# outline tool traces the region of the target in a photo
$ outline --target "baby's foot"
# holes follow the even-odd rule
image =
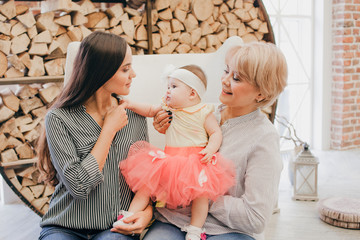
[[[186,237],[185,235],[185,240],[205,240],[206,238],[206,236],[204,232],[204,229],[197,227],[196,227],[192,225],[189,225],[184,227],[180,230],[187,232]]]
[[[113,222],[113,227],[121,226],[126,225],[130,225],[133,223],[124,223],[123,220],[125,218],[132,216],[134,213],[123,210],[121,210],[117,218],[117,220],[114,224]]]

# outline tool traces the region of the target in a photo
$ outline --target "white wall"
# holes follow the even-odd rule
[[[0,204],[5,204],[20,203],[21,201],[19,197],[14,193],[4,180],[0,174]]]

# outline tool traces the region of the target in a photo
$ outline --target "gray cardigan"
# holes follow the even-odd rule
[[[215,202],[211,204],[206,222],[204,226],[207,234],[213,235],[234,232],[244,233],[257,239],[262,239],[264,230],[267,223],[271,217],[273,209],[276,204],[278,193],[278,188],[281,172],[283,167],[280,155],[279,140],[279,136],[274,126],[259,109],[249,114],[228,120],[221,127],[223,135],[223,142],[219,151],[225,157],[235,162],[237,177],[237,183],[229,192],[229,194],[218,198]],[[156,215],[158,220],[171,223],[180,228],[190,223],[190,207],[181,209],[171,210],[164,208],[157,208]],[[219,121],[221,109],[225,107],[221,105],[216,114]]]

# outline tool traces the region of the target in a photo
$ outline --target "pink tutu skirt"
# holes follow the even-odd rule
[[[167,208],[173,208],[188,206],[191,201],[199,197],[206,197],[215,201],[217,197],[225,194],[229,188],[235,185],[235,168],[233,162],[225,159],[221,155],[217,153],[214,158],[216,162],[215,164],[211,163],[204,164],[199,161],[204,156],[199,153],[204,147],[166,147],[164,151],[153,146],[146,142],[140,141],[131,146],[128,157],[120,163],[120,170],[131,189],[135,192],[142,189],[148,192],[153,201],[160,201],[165,202]]]

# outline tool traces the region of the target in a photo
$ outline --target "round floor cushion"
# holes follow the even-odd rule
[[[333,197],[320,200],[318,204],[318,209],[321,219],[325,222],[332,225],[339,227],[353,229],[360,229],[360,199],[341,197]]]

